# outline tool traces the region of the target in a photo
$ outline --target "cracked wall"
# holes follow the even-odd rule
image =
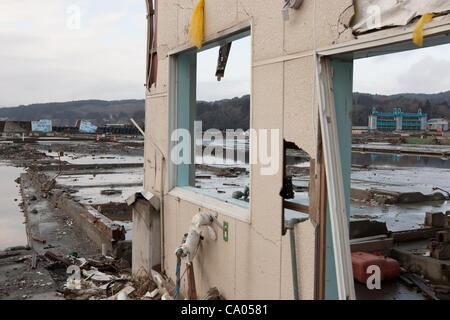
[[[251,124],[253,129],[276,128],[281,129],[280,146],[283,138],[293,142],[311,155],[316,155],[318,123],[314,49],[353,39],[353,35],[344,27],[352,10],[352,0],[327,0],[305,1],[299,10],[291,10],[289,21],[283,22],[281,14],[283,0],[206,0],[205,5],[205,39],[209,38],[220,32],[246,22],[251,23],[252,37],[252,91]],[[292,299],[292,276],[289,238],[281,236],[282,199],[278,196],[282,185],[282,172],[272,176],[259,176],[259,165],[252,165],[250,223],[241,221],[178,198],[168,193],[167,162],[164,167],[165,219],[165,264],[167,274],[174,279],[176,266],[175,249],[179,246],[184,233],[188,231],[192,217],[201,210],[215,215],[219,221],[229,221],[229,242],[223,242],[220,231],[217,241],[204,240],[194,263],[198,294],[202,295],[211,287],[216,286],[227,299]],[[190,17],[197,0],[167,0],[159,2],[158,17],[158,81],[147,94],[146,115],[147,138],[151,137],[168,159],[169,97],[169,52],[188,45],[188,29]],[[315,243],[314,228],[309,221],[296,227],[299,281],[302,299],[312,299],[314,294],[314,257]],[[145,147],[145,189],[159,195],[161,188],[161,158],[147,139]],[[187,284],[183,281],[184,290]]]

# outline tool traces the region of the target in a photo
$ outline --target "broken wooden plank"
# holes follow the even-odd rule
[[[350,240],[350,244],[356,243],[360,243],[370,241],[382,239],[386,239],[387,237],[387,235],[383,234],[382,235],[378,235],[366,237],[352,239]]]
[[[403,275],[399,275],[399,279],[405,284],[409,287],[413,287],[414,285],[414,283],[407,277]]]
[[[441,284],[434,284],[430,286],[434,289],[432,290],[438,291],[438,290],[443,293],[449,293],[450,291],[450,286]]]
[[[376,194],[385,195],[391,196],[396,198],[400,197],[400,193],[398,192],[393,191],[389,190],[375,189],[370,189],[370,193],[371,192]]]
[[[307,206],[296,203],[295,203],[288,201],[284,201],[284,208],[287,209],[303,213],[308,214],[309,212],[309,207]]]
[[[387,238],[385,239],[379,239],[370,241],[366,241],[358,243],[354,243],[350,245],[351,247],[351,252],[373,252],[387,250],[392,249],[394,245],[394,240],[391,238]]]
[[[402,242],[406,241],[419,240],[433,238],[435,235],[437,231],[440,231],[444,229],[440,228],[436,228],[428,227],[430,228],[425,228],[413,230],[394,232],[391,233],[391,237],[397,242]]]
[[[432,300],[439,300],[435,294],[419,277],[414,274],[407,274],[408,279],[412,281],[414,285],[418,287],[422,292],[425,296]]]
[[[47,258],[52,261],[61,262],[69,266],[72,265],[72,261],[63,257],[57,255],[50,251],[48,251],[43,255]]]
[[[45,242],[47,241],[38,237],[34,237],[33,235],[32,240],[33,240],[37,242],[39,242],[43,244],[47,243]]]
[[[17,256],[21,254],[20,252],[7,252],[3,253],[0,253],[0,259],[6,259],[12,257]]]
[[[209,176],[197,176],[194,178],[201,180],[209,180],[213,177]]]
[[[188,300],[197,300],[197,293],[196,288],[194,271],[193,264],[191,263],[187,265],[188,286]]]

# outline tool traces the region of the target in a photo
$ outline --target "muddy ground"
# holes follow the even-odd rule
[[[135,190],[142,184],[143,142],[135,139],[128,139],[120,142],[108,141],[81,141],[67,139],[54,141],[33,139],[28,141],[9,141],[5,140],[0,143],[0,161],[5,171],[18,175],[22,173],[15,188],[19,189],[14,197],[15,207],[11,206],[8,211],[15,215],[4,227],[8,230],[15,230],[16,236],[9,235],[4,238],[9,240],[0,244],[0,299],[64,299],[64,285],[67,279],[67,265],[56,263],[44,255],[49,251],[58,257],[77,257],[99,261],[103,258],[99,246],[95,244],[77,224],[50,200],[50,193],[43,192],[33,184],[31,177],[42,172],[51,177],[59,177],[53,188],[62,190],[76,202],[94,204],[90,197],[76,196],[84,186],[76,189],[76,184],[64,180],[64,177],[79,179],[85,178],[88,190],[93,179],[103,171],[103,176],[111,175],[119,180],[100,181],[98,185],[98,195],[90,189],[87,193],[96,194],[96,205],[106,215],[110,214],[114,221],[121,222],[129,229],[132,213],[123,206],[123,198],[117,199],[107,195],[103,196],[101,190],[121,189],[121,176],[131,170],[135,170],[139,179],[129,185]],[[14,189],[14,185],[8,185],[9,189]],[[95,166],[89,169],[89,165]]]
[[[54,180],[50,190],[59,190],[66,200],[84,207],[91,207],[125,230],[125,241],[130,240],[132,235],[131,211],[124,204],[128,197],[142,188],[143,179],[143,142],[135,139],[106,140],[97,142],[93,136],[91,140],[79,139],[35,140],[25,141],[17,140],[13,143],[3,140],[0,144],[0,160],[6,172],[0,172],[5,178],[8,173],[22,177],[7,188],[16,190],[17,194],[8,195],[11,201],[9,212],[16,217],[14,224],[4,224],[4,230],[13,230],[16,235],[22,234],[26,242],[10,235],[7,239],[15,239],[7,245],[29,247],[13,251],[3,251],[6,245],[2,246],[0,239],[0,299],[57,299],[72,298],[63,290],[67,279],[67,263],[59,264],[45,256],[47,250],[61,258],[77,263],[83,259],[105,263],[99,244],[94,243],[63,209],[55,205],[50,192],[43,192],[41,183],[37,187],[32,178],[44,174],[49,182]],[[436,186],[449,191],[450,167],[446,159],[399,155],[373,154],[355,152],[353,156],[352,187],[361,189],[380,188],[390,191],[405,191],[418,190],[424,193],[431,193]],[[356,220],[361,218],[385,222],[390,232],[421,227],[426,211],[444,211],[450,209],[448,200],[443,201],[409,204],[383,204],[351,200],[351,214]],[[245,163],[231,163],[226,165],[197,165],[196,186],[204,192],[223,197],[231,198],[235,192],[242,192],[249,183],[249,165]],[[292,174],[295,193],[295,202],[308,204],[309,165],[307,155],[301,154],[290,159],[288,171]],[[102,292],[100,296],[104,299],[123,287],[119,286],[112,291]],[[298,217],[298,213],[286,211],[286,219]],[[403,287],[397,287],[399,294],[402,298],[408,296]],[[34,253],[38,255],[36,269],[32,268]],[[93,298],[92,294],[81,294],[78,298],[86,299]],[[19,167],[14,172],[10,171],[11,166]],[[125,271],[128,266],[121,264]]]

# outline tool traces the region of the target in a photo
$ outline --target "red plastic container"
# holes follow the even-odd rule
[[[395,260],[391,258],[383,256],[379,254],[374,254],[363,252],[355,252],[351,254],[352,258],[352,263],[354,278],[358,281],[362,283],[366,283],[368,278],[373,274],[373,272],[367,273],[368,267],[374,265],[380,267],[381,275],[381,281],[395,278],[398,276],[400,269],[399,263]]]

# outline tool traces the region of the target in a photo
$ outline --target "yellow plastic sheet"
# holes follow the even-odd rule
[[[198,48],[202,47],[203,36],[204,24],[204,0],[199,0],[194,10],[190,21],[189,34],[188,34],[190,42]]]
[[[413,41],[417,46],[422,47],[423,45],[423,36],[424,38],[423,32],[424,24],[432,21],[432,20],[435,15],[430,13],[426,13],[422,17],[417,23],[414,30],[413,37]]]

